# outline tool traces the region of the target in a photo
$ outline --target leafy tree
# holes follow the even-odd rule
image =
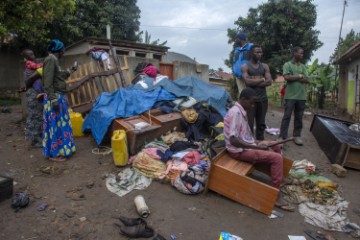
[[[137,33],[136,37],[138,40],[138,42],[146,44],[162,46],[165,46],[167,42],[168,41],[165,41],[161,43],[159,43],[160,41],[160,39],[154,40],[156,41],[151,41],[151,34],[149,34],[146,30],[145,33],[145,38],[143,38],[144,31],[143,33],[143,31],[139,31],[141,32]]]
[[[331,55],[329,60],[331,63],[335,61],[351,47],[357,42],[360,40],[360,33],[355,33],[353,29],[345,36],[345,39],[341,38],[335,49],[333,54]]]
[[[304,59],[306,63],[311,57],[313,52],[323,45],[318,39],[319,31],[314,29],[316,22],[316,8],[312,0],[307,0],[303,1],[297,0],[270,0],[260,5],[256,8],[250,8],[246,18],[240,17],[235,21],[236,28],[228,30],[229,43],[233,43],[237,32],[242,31],[246,33],[250,42],[261,45],[263,50],[263,61],[268,63],[273,76],[278,72],[282,72],[282,65],[291,58],[291,49],[296,46],[304,47]],[[232,68],[232,62],[233,50],[229,59],[225,61],[225,64]]]
[[[60,1],[52,0],[30,0],[26,1],[20,0],[2,0],[0,4],[0,37],[1,39],[0,44],[3,45],[5,38],[11,36],[20,39],[24,39],[29,43],[33,43],[47,39],[47,36],[50,30],[46,27],[48,23],[52,22],[54,18],[62,16],[67,12],[71,12],[74,8],[75,4],[75,0],[64,0]]]
[[[76,2],[75,11],[55,20],[51,26],[49,26],[52,30],[52,35],[55,37],[61,38],[65,44],[73,43],[74,41],[78,41],[86,37],[106,37],[106,25],[111,24],[111,38],[113,39],[136,40],[136,33],[139,29],[140,10],[136,4],[137,1],[119,0],[77,0]]]
[[[136,40],[136,33],[139,29],[140,10],[136,4],[136,1],[120,0],[64,0],[60,1],[52,0],[30,0],[25,2],[18,0],[6,0],[0,3],[0,19],[4,16],[4,20],[0,20],[0,31],[1,36],[5,36],[5,33],[13,33],[16,37],[15,43],[17,48],[29,47],[43,54],[46,52],[45,46],[48,41],[53,38],[58,38],[67,46],[86,37],[106,37],[106,25],[110,23],[112,31],[111,35],[112,39]]]

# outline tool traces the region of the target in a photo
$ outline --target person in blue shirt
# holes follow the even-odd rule
[[[237,45],[234,52],[233,63],[233,73],[235,76],[239,95],[242,90],[246,87],[244,79],[243,80],[241,69],[242,65],[246,64],[250,59],[250,49],[253,44],[247,41],[247,37],[244,32],[240,32],[236,35],[235,40],[235,44]]]

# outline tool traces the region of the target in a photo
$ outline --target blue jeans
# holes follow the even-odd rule
[[[289,137],[288,136],[288,130],[291,118],[292,112],[294,112],[294,125],[293,136],[295,137],[299,137],[301,136],[301,132],[303,125],[303,116],[305,108],[305,100],[295,100],[285,99],[285,106],[284,115],[282,119],[280,130],[280,137],[284,139]]]

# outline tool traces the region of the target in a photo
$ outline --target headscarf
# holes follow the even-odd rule
[[[47,48],[47,50],[54,53],[59,52],[64,48],[64,44],[60,41],[57,39],[52,39]]]
[[[155,66],[149,66],[145,67],[142,71],[142,74],[147,74],[149,77],[154,78],[157,76],[157,70]]]

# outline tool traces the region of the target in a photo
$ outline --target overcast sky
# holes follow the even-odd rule
[[[137,3],[141,11],[141,30],[147,30],[151,35],[151,40],[160,39],[161,42],[167,40],[166,46],[170,47],[170,51],[181,53],[196,59],[196,61],[202,64],[206,64],[215,69],[221,67],[226,71],[231,72],[224,64],[224,60],[228,58],[232,46],[227,43],[227,28],[235,28],[234,22],[240,16],[247,17],[248,9],[251,7],[255,8],[267,0],[226,0],[222,1],[214,0],[138,0]],[[327,63],[336,46],[339,36],[343,6],[344,0],[314,0],[314,3],[317,7],[317,24],[315,28],[321,32],[319,38],[324,44],[319,50],[315,52],[312,59],[319,58],[319,61]],[[356,33],[360,32],[360,0],[347,0],[348,5],[345,9],[345,13],[342,32],[342,38],[353,28]]]

